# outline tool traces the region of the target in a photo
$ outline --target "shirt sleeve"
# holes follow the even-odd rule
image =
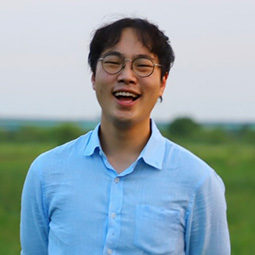
[[[27,175],[24,185],[22,193],[21,212],[20,235],[21,243],[21,255],[48,255],[48,219],[45,204],[43,190],[43,184],[41,178],[40,169],[36,160],[31,166]]]
[[[190,213],[189,218],[188,230],[186,238],[187,255],[230,255],[230,245],[229,234],[226,215],[225,187],[220,177],[219,177],[213,170],[203,183],[197,188]]]

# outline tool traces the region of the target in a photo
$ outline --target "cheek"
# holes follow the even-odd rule
[[[104,85],[113,83],[116,78],[116,76],[107,74],[102,68],[101,65],[98,65],[96,70],[96,74],[94,76],[94,82],[93,84],[94,88],[95,86],[96,88],[99,83],[101,85],[102,84]]]
[[[107,97],[108,99],[110,95],[111,97],[111,93],[112,85],[111,87],[112,82],[108,80],[110,79],[109,78],[99,75],[97,75],[94,81],[93,85],[93,89],[95,90],[97,98],[101,101],[105,101]]]
[[[153,81],[148,84],[147,85],[145,89],[145,93],[147,91],[148,95],[149,93],[151,97],[153,97],[157,98],[162,95],[164,91],[164,87],[162,85],[158,80],[154,80],[154,83]]]

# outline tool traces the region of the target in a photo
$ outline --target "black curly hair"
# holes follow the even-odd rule
[[[90,51],[88,57],[88,62],[90,66],[92,72],[95,76],[97,62],[101,55],[104,50],[113,46],[119,42],[121,35],[123,29],[128,28],[133,28],[137,33],[137,35],[142,44],[158,57],[159,62],[162,66],[161,71],[161,79],[167,72],[168,74],[172,66],[175,58],[173,50],[169,42],[169,38],[155,25],[144,19],[136,18],[123,18],[112,23],[104,26],[96,30],[90,44]]]

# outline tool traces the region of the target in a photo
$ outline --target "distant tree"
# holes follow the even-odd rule
[[[200,130],[200,125],[190,118],[188,117],[180,117],[171,122],[169,128],[170,135],[186,137],[192,136],[194,133]]]
[[[14,133],[14,140],[18,142],[42,142],[46,140],[47,138],[45,130],[45,128],[38,127],[32,126],[26,126],[22,127]]]
[[[84,133],[79,127],[73,124],[69,123],[65,123],[53,129],[52,130],[51,132],[52,140],[55,140],[59,145],[65,143],[78,137],[82,134]]]
[[[8,140],[8,133],[4,128],[0,128],[0,142],[3,141],[1,142],[6,141]]]
[[[229,142],[231,140],[230,135],[227,131],[221,128],[217,127],[209,130],[205,130],[201,133],[203,134],[202,137],[201,136],[203,142],[206,142],[212,144],[217,144]]]
[[[255,131],[252,126],[251,124],[244,124],[241,129],[240,129],[238,133],[239,139],[243,140],[244,141],[249,143],[253,143],[254,145],[255,141]]]

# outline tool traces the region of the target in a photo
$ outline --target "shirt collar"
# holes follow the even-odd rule
[[[92,132],[91,132],[86,144],[84,152],[84,155],[89,156],[90,156],[94,153],[97,148],[100,150],[101,150],[101,147],[99,138],[99,134],[100,122]]]
[[[152,166],[156,169],[162,169],[165,150],[165,138],[162,136],[153,120],[151,120],[151,135],[147,143],[142,151],[139,156],[138,159],[143,159],[145,163]],[[99,134],[100,122],[96,127],[91,133],[90,137],[88,139],[87,144],[86,144],[84,153],[86,156],[90,156],[94,153],[96,149],[102,150],[101,147],[99,138]]]
[[[165,143],[166,143],[165,139],[161,134],[153,120],[151,120],[151,135],[147,143],[141,153],[139,157],[140,158],[141,158],[148,164],[159,170],[162,169],[163,165],[163,161],[165,152]]]

